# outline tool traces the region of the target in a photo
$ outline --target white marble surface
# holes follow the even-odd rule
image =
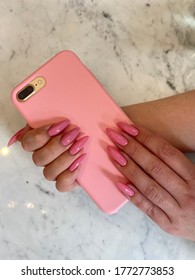
[[[195,88],[195,4],[193,0],[157,0],[124,1],[114,0],[52,0],[23,0],[19,1],[11,0],[4,1],[0,0],[0,259],[195,259],[195,243],[170,236],[164,232],[133,206],[129,203],[115,215],[108,216],[100,211],[81,189],[71,193],[60,194],[56,191],[53,183],[49,183],[43,178],[41,169],[33,166],[30,154],[23,152],[19,144],[11,148],[9,154],[3,155],[3,148],[12,134],[19,129],[24,126],[25,122],[13,107],[10,101],[10,93],[12,88],[34,70],[60,50],[69,49],[75,51],[96,76],[119,105],[141,102],[171,95],[186,90]]]

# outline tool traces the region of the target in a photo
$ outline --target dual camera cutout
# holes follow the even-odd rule
[[[17,94],[17,99],[21,102],[25,101],[42,89],[45,85],[46,84],[46,80],[42,77],[38,77],[33,80],[26,86],[20,91]]]

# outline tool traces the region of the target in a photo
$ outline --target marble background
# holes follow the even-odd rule
[[[42,169],[33,166],[30,154],[23,152],[19,144],[8,150],[4,148],[12,134],[24,126],[25,122],[10,102],[10,93],[12,88],[43,63],[62,49],[69,49],[75,51],[81,59],[95,75],[119,105],[142,102],[176,94],[183,91],[195,88],[195,4],[193,0],[142,0],[138,1],[121,0],[52,0],[9,0],[5,1],[0,0],[0,259],[195,259],[195,243],[168,235],[159,228],[130,203],[113,216],[109,216],[101,212],[80,188],[71,193],[62,194],[55,191],[54,184],[46,181],[42,175]]]

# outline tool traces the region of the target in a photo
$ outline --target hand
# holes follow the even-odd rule
[[[68,191],[72,190],[75,185],[75,181],[78,175],[80,165],[86,154],[81,153],[83,148],[88,139],[88,136],[81,137],[77,140],[81,130],[77,127],[73,127],[75,128],[69,126],[70,120],[65,120],[57,124],[49,125],[36,129],[32,129],[27,125],[25,128],[14,135],[9,142],[8,147],[16,141],[21,141],[22,146],[25,151],[32,152],[32,158],[35,165],[39,166],[44,167],[43,172],[46,179],[50,181],[56,181],[56,186],[57,190],[62,191]]]
[[[107,129],[108,135],[118,148],[108,147],[108,152],[115,165],[125,176],[129,182],[125,184],[119,182],[117,186],[124,195],[133,203],[163,229],[167,232],[171,234],[195,241],[195,165],[181,152],[163,139],[144,128],[140,127],[136,127],[123,123],[117,123],[121,130],[119,133],[111,129]]]

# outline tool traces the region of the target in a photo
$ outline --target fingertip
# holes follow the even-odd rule
[[[53,125],[49,127],[48,132],[48,134],[50,137],[55,136],[61,133],[64,129],[68,127],[70,123],[70,120],[68,119],[66,119],[58,123],[54,124]]]
[[[81,154],[73,163],[72,163],[68,169],[70,172],[74,172],[81,164],[81,163],[84,159],[86,157],[86,153]]]
[[[68,192],[72,191],[75,187],[75,182],[73,182],[73,183],[68,185],[62,184],[57,180],[55,186],[56,184],[56,188],[58,192]]]
[[[137,136],[139,134],[139,130],[132,124],[130,124],[123,122],[118,122],[117,124],[119,128],[123,130],[123,131],[127,133],[131,136]]]
[[[75,188],[77,183],[76,182],[77,177],[80,171],[80,166],[73,171],[66,170],[60,174],[58,176],[56,179],[56,189],[60,192],[67,192],[71,191]]]
[[[135,191],[132,184],[128,183],[129,184],[123,184],[125,183],[118,182],[117,184],[117,188],[125,195],[129,197],[131,197],[135,195]]]

